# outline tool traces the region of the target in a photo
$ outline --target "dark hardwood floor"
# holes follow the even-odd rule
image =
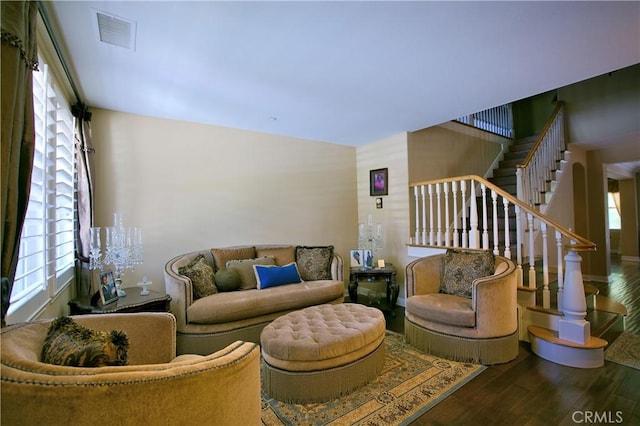
[[[474,379],[416,420],[411,425],[564,425],[611,424],[640,425],[640,371],[607,361],[603,367],[594,369],[581,369],[559,365],[540,358],[532,353],[528,343],[521,342],[518,358],[508,363],[489,367]],[[625,330],[640,335],[640,264],[614,259],[609,283],[590,283],[598,287],[600,294],[611,298],[624,304],[628,311],[625,323]],[[387,315],[387,329],[404,333],[404,308],[397,306],[394,317]]]

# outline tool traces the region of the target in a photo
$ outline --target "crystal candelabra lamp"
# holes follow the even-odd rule
[[[143,263],[142,229],[139,227],[123,227],[122,214],[114,213],[114,225],[110,227],[105,227],[106,238],[104,248],[101,242],[101,227],[90,227],[91,238],[90,247],[90,269],[103,269],[104,266],[113,265],[115,272],[115,282],[118,292],[118,296],[122,297],[126,296],[126,292],[122,288],[122,276],[126,269],[134,269],[136,265]]]
[[[377,224],[374,231],[373,219],[371,213],[368,216],[367,224],[361,223],[359,225],[359,247],[365,249],[369,249],[371,253],[371,257],[368,260],[365,255],[364,268],[371,268],[373,265],[373,259],[376,251],[382,249],[383,245],[382,228],[382,224]]]

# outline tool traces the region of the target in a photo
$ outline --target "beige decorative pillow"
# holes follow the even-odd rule
[[[331,267],[333,257],[334,246],[318,246],[316,247],[296,246],[296,261],[301,277],[304,281],[325,280],[332,280]]]
[[[472,297],[472,284],[475,279],[489,276],[494,273],[495,265],[495,257],[491,251],[469,251],[449,249],[445,256],[444,271],[441,289],[442,293],[457,295],[467,297]]]
[[[41,353],[41,361],[45,363],[67,366],[84,367],[122,366],[127,364],[129,342],[125,333],[121,331],[113,331],[109,332],[92,330],[78,324],[71,317],[60,317],[51,322]]]
[[[240,275],[242,282],[240,286],[240,290],[248,290],[257,288],[257,282],[254,271],[253,265],[275,265],[275,260],[273,256],[268,256],[259,258],[251,259],[231,260],[226,263],[226,267],[237,270]]]
[[[256,257],[273,256],[275,259],[275,264],[278,266],[282,266],[287,265],[290,263],[295,262],[295,246],[287,246],[285,247],[280,247],[260,248],[256,247]]]
[[[193,259],[189,264],[178,269],[179,273],[186,276],[191,279],[193,290],[193,295],[194,299],[198,299],[204,297],[217,293],[217,289],[215,283],[213,268],[208,264],[204,255],[200,254]]]
[[[226,263],[230,260],[249,259],[253,259],[257,257],[255,247],[251,246],[249,247],[227,248],[212,248],[211,252],[214,259],[215,267],[215,271],[216,271],[225,267]]]

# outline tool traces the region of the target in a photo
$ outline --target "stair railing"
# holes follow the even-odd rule
[[[518,286],[524,286],[524,261],[528,261],[528,280],[527,287],[533,290],[537,289],[536,276],[536,261],[542,262],[543,296],[543,308],[550,309],[549,268],[555,263],[558,279],[557,310],[563,312],[564,305],[575,306],[581,303],[576,295],[581,295],[584,303],[584,288],[578,252],[595,251],[596,245],[478,175],[463,176],[413,183],[408,186],[414,197],[413,219],[415,226],[410,246],[434,248],[466,248],[491,250],[495,254],[512,259],[515,245],[515,258]],[[571,300],[564,299],[564,293],[571,294]],[[549,259],[555,250],[554,262]]]
[[[516,166],[517,186],[517,198],[532,206],[538,206],[544,203],[545,192],[549,189],[548,185],[553,179],[553,172],[559,169],[558,162],[562,160],[566,149],[564,123],[564,109],[562,101],[558,103],[552,114],[523,163]]]
[[[458,118],[455,121],[493,133],[509,138],[513,138],[513,121],[512,104],[505,104]]]

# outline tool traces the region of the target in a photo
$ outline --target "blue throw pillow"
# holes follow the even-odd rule
[[[253,265],[257,282],[257,289],[263,289],[288,284],[299,283],[302,281],[295,262],[293,262],[283,266],[259,265]]]

